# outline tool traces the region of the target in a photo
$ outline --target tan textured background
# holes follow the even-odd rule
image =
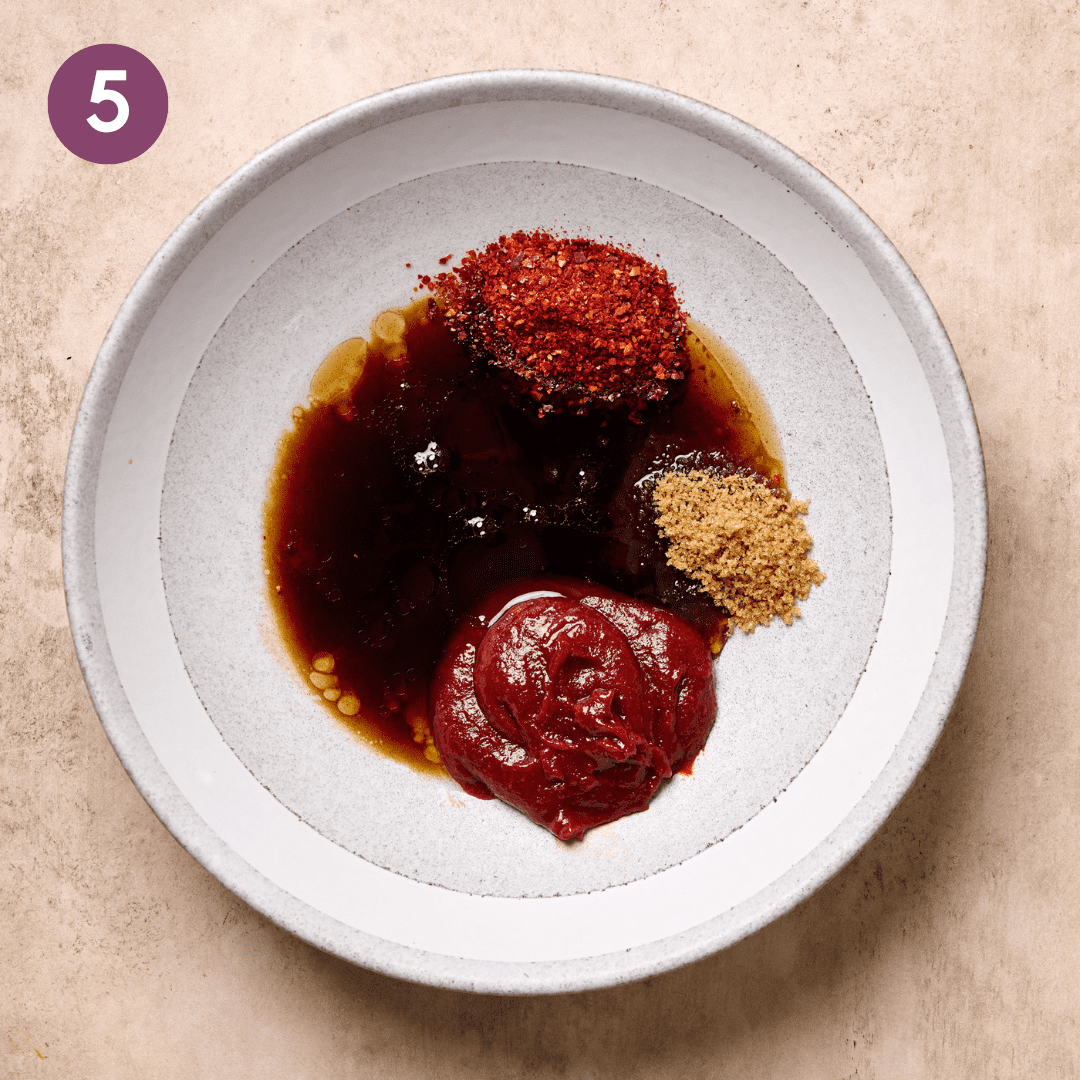
[[[357,3],[99,0],[50,4],[40,15],[4,0],[0,74],[0,883],[0,1076],[64,1078],[567,1077],[729,1077],[743,1079],[1080,1077],[1078,870],[1080,699],[1078,644],[1078,240],[1080,16],[1075,3],[980,0],[562,0],[369,0]],[[957,709],[927,767],[884,829],[836,879],[786,917],[721,955],[639,985],[563,998],[501,999],[418,988],[354,968],[290,938],[230,895],[177,845],[134,790],[100,729],[73,656],[63,600],[59,533],[64,459],[78,400],[99,344],[136,275],[188,209],[253,154],[318,115],[373,92],[433,75],[507,66],[574,68],[648,81],[719,106],[776,136],[847,190],[896,242],[937,305],[966,374],[983,434],[992,510],[989,571],[982,626]],[[119,166],[92,166],[67,153],[48,127],[45,95],[56,67],[76,49],[108,40],[139,48],[159,66],[170,91],[171,115],[160,141],[139,160]]]

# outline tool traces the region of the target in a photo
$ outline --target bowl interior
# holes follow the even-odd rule
[[[319,833],[368,861],[414,879],[469,893],[503,896],[563,896],[621,885],[686,860],[731,833],[778,796],[817,750],[850,700],[873,645],[889,575],[890,505],[884,455],[867,395],[850,357],[820,307],[775,256],[721,217],[654,185],[599,170],[561,164],[508,162],[449,169],[398,185],[339,212],[282,254],[245,293],[216,334],[191,380],[172,434],[161,508],[161,559],[171,622],[188,675],[216,728],[258,781]],[[464,795],[453,780],[422,774],[381,755],[335,722],[275,643],[262,556],[261,508],[277,442],[322,356],[340,340],[364,333],[381,308],[410,301],[418,272],[435,272],[440,257],[479,246],[511,230],[544,226],[613,240],[658,260],[673,276],[687,310],[737,349],[766,392],[785,440],[793,492],[811,499],[815,555],[829,579],[804,606],[806,616],[789,629],[776,623],[748,638],[738,633],[716,664],[721,701],[716,726],[691,776],[678,776],[658,795],[651,810],[592,830],[582,843],[561,844],[513,809]]]

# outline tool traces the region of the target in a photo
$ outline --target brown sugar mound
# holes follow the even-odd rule
[[[664,472],[653,492],[657,526],[669,544],[667,562],[693,579],[720,605],[725,608],[738,628],[748,633],[778,615],[788,626],[800,613],[798,601],[806,599],[812,586],[826,580],[823,572],[807,554],[813,542],[800,517],[808,512],[808,501],[792,500],[757,479],[738,475],[718,476],[696,470]]]

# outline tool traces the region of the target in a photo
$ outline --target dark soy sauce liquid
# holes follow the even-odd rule
[[[357,716],[336,715],[390,755],[425,769],[441,768],[423,756],[430,679],[452,629],[468,610],[497,589],[550,575],[585,579],[673,610],[691,621],[718,652],[728,634],[725,613],[668,563],[653,518],[650,481],[670,467],[743,470],[785,490],[782,463],[768,451],[762,432],[770,422],[761,405],[740,394],[698,334],[688,336],[692,370],[640,424],[603,411],[538,417],[535,403],[513,380],[456,344],[435,306],[424,299],[399,312],[406,319],[405,349],[373,339],[359,383],[346,401],[294,410],[294,428],[283,436],[266,504],[266,562],[272,600],[285,643],[305,677],[317,653],[332,653],[339,689],[360,700]]]

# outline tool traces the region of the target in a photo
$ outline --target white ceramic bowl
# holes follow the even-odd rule
[[[897,251],[852,201],[792,152],[727,114],[654,88],[592,75],[497,71],[440,79],[364,99],[308,126],[254,159],[204,201],[161,248],[122,307],[93,368],[73,435],[65,493],[64,564],[74,642],[101,721],[134,782],[169,829],[222,882],[277,923],[325,950],[380,971],[433,985],[509,993],[566,992],[622,982],[671,968],[731,944],[792,907],[841,867],[881,824],[927,759],[960,684],[978,619],[985,558],[985,494],[978,434],[960,369],[930,302]],[[337,341],[364,332],[377,311],[410,300],[416,275],[510,230],[541,226],[612,239],[661,262],[676,282],[686,310],[734,347],[767,396],[784,439],[791,490],[813,501],[808,521],[827,580],[805,604],[802,621],[734,638],[718,661],[719,719],[692,775],[669,783],[648,811],[592,831],[581,844],[563,845],[506,807],[465,797],[450,780],[421,775],[378,754],[334,721],[283,663],[267,607],[261,550],[261,510],[276,442],[320,359]]]

